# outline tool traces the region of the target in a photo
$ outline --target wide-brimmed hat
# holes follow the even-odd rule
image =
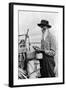
[[[41,23],[37,24],[40,28],[41,27],[47,26],[45,27],[51,28],[51,25],[48,24],[50,23],[46,20],[41,20]]]

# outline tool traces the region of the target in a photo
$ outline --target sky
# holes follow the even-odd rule
[[[18,21],[19,27],[19,31],[18,29],[19,35],[25,34],[27,31],[28,28],[29,30],[29,34],[28,32],[30,39],[30,41],[33,42],[38,42],[36,41],[40,42],[41,38],[41,29],[40,26],[39,28],[37,24],[41,22],[42,19],[50,21],[49,22],[49,24],[53,27],[49,30],[57,39],[57,32],[56,32],[58,28],[57,26],[58,20],[58,13],[56,12],[51,12],[45,11],[47,12],[42,12],[38,11],[40,12],[30,11],[19,11],[19,23]],[[18,37],[21,38],[23,37]]]

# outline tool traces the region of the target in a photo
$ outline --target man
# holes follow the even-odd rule
[[[38,25],[41,29],[42,35],[41,46],[41,50],[37,48],[36,51],[42,52],[43,56],[42,60],[40,60],[40,66],[41,68],[40,71],[42,79],[44,77],[55,77],[54,69],[55,67],[54,57],[56,52],[56,47],[55,42],[50,32],[49,31],[50,27],[51,29],[51,25],[48,24],[50,23],[46,20],[41,20],[41,24],[40,22]]]

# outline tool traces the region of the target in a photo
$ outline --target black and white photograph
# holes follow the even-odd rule
[[[57,36],[55,37],[54,38],[53,33],[55,34],[56,32],[52,26],[54,23],[54,22],[57,18],[57,12],[43,12],[37,11],[39,12],[29,11],[19,11],[19,23],[18,44],[18,48],[19,46],[18,51],[18,77],[21,79],[26,78],[24,79],[29,78],[29,79],[32,78],[37,78],[54,77],[58,76],[58,68],[57,64],[56,64],[58,60],[57,59],[57,44],[55,40]],[[50,31],[53,30],[55,31]],[[50,24],[51,22],[51,26]],[[53,18],[50,18],[51,17]]]
[[[41,5],[21,4],[11,4],[13,8],[12,7],[13,13],[13,32],[13,62],[12,60],[13,66],[12,70],[13,76],[13,85],[17,85],[15,86],[22,85],[35,85],[50,84],[63,83],[64,68],[63,67],[64,63],[63,54],[63,44],[64,42],[63,37],[64,27],[63,23],[64,23],[63,19],[64,19],[63,15],[64,11],[63,12],[64,6],[56,6],[58,7],[51,5]]]

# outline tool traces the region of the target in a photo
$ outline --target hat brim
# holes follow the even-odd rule
[[[38,26],[42,28],[42,27],[47,26],[45,27],[51,28],[51,25],[47,25],[41,24],[37,24]]]

